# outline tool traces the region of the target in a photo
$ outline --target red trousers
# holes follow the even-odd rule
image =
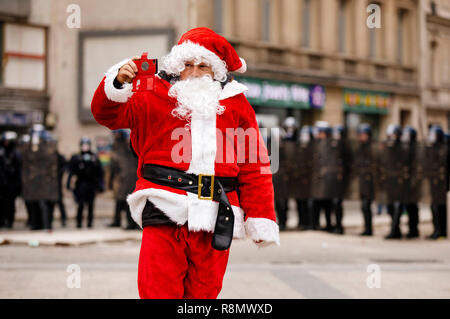
[[[138,290],[141,298],[162,299],[212,299],[217,297],[221,290],[223,278],[225,273],[229,254],[229,249],[225,251],[219,251],[212,248],[211,243],[213,234],[205,231],[196,232],[188,231],[187,226],[163,225],[146,226],[143,231],[138,270]]]

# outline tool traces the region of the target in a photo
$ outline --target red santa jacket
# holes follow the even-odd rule
[[[168,95],[171,84],[156,76],[154,91],[132,93],[132,84],[125,83],[122,89],[116,89],[113,84],[119,68],[128,60],[124,60],[109,69],[95,92],[91,106],[92,113],[96,121],[112,130],[127,128],[131,129],[131,142],[135,151],[139,157],[139,168],[144,164],[155,164],[167,166],[197,174],[212,174],[225,177],[238,177],[239,197],[235,191],[227,194],[235,215],[234,238],[243,238],[248,236],[255,241],[262,241],[261,246],[273,243],[279,244],[279,232],[274,209],[274,200],[272,178],[267,150],[259,131],[254,111],[243,93],[247,88],[236,81],[229,82],[223,89],[220,96],[220,103],[226,110],[220,115],[215,114],[209,118],[201,117],[191,119],[190,132],[185,127],[187,122],[173,116],[171,112],[175,106],[176,100]],[[218,212],[218,202],[198,199],[197,195],[180,190],[152,183],[142,177],[140,169],[137,170],[138,178],[134,192],[127,197],[133,217],[137,224],[142,225],[142,211],[148,199],[173,221],[180,225],[188,222],[189,231],[213,231]],[[248,139],[237,138],[238,127],[241,132],[249,132]]]

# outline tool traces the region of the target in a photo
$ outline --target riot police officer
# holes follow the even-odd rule
[[[354,161],[354,166],[359,183],[359,194],[361,202],[361,209],[363,214],[364,224],[364,231],[359,235],[364,236],[370,236],[373,234],[372,225],[372,213],[371,206],[375,193],[375,183],[374,185],[376,170],[376,156],[372,146],[372,130],[369,124],[364,123],[359,125],[357,129],[358,139],[358,144]]]
[[[61,225],[64,227],[66,226],[67,218],[65,206],[63,199],[63,184],[62,180],[68,164],[67,161],[63,155],[59,153],[57,153],[58,159],[58,199],[56,203],[60,212]]]
[[[315,138],[313,156],[312,183],[313,213],[313,229],[320,229],[320,214],[323,208],[325,212],[326,222],[326,227],[321,230],[332,231],[331,213],[332,207],[332,196],[334,185],[332,184],[334,181],[332,169],[332,162],[335,160],[328,156],[330,152],[330,143],[332,131],[328,123],[324,121],[320,121],[315,124]]]
[[[425,167],[425,172],[426,176],[429,181],[431,196],[431,204],[432,218],[434,230],[432,234],[426,238],[431,239],[436,239],[447,236],[447,220],[446,197],[449,186],[449,163],[450,159],[448,146],[442,129],[439,125],[434,125],[429,129],[428,144],[426,148]]]
[[[48,132],[42,124],[34,124],[30,133],[30,139],[21,146],[22,156],[22,179],[23,191],[22,195],[30,214],[30,226],[32,230],[46,229],[51,231],[53,218],[53,208],[58,196],[57,191],[58,186],[57,143],[56,139]]]
[[[384,239],[399,239],[402,237],[400,229],[400,220],[403,209],[403,204],[404,196],[408,190],[409,166],[409,158],[405,154],[401,140],[402,132],[402,128],[398,125],[390,124],[387,129],[387,138],[380,153],[381,159],[380,171],[381,181],[381,189],[386,192],[387,204],[387,210],[392,219],[391,231]]]
[[[17,151],[22,158],[22,154],[27,151],[27,148],[29,144],[31,139],[30,134],[22,134],[18,140],[17,147]],[[31,220],[32,206],[30,205],[30,201],[24,200],[25,204],[25,209],[27,214],[27,218],[26,225],[27,227],[31,228]]]
[[[12,228],[15,217],[15,200],[21,191],[21,161],[19,153],[17,152],[15,148],[17,137],[17,133],[11,131],[7,131],[2,134],[0,142],[0,227]]]
[[[132,218],[129,206],[126,201],[127,195],[133,192],[137,178],[138,159],[132,155],[129,145],[130,141],[128,131],[122,129],[113,131],[114,140],[112,149],[111,172],[109,182],[109,188],[114,190],[115,206],[115,212],[113,222],[108,226],[113,227],[121,227],[121,212],[126,211],[127,225],[126,229],[135,229],[139,228]]]
[[[293,117],[287,117],[283,123],[281,131],[279,150],[280,162],[278,171],[273,177],[275,201],[275,205],[279,227],[280,231],[286,229],[288,207],[288,199],[293,197],[293,190],[289,187],[292,180],[292,174],[295,168],[297,161],[296,163],[295,155],[297,147],[298,131],[298,125],[296,119]]]
[[[329,160],[330,164],[330,178],[328,183],[335,185],[330,189],[332,190],[330,196],[333,199],[332,212],[335,216],[335,224],[332,231],[338,234],[343,234],[344,230],[342,225],[343,211],[342,202],[346,192],[349,169],[350,153],[346,138],[346,131],[343,125],[335,125],[332,129],[332,138],[330,142]]]
[[[81,228],[82,226],[83,213],[84,205],[87,204],[88,212],[87,227],[90,228],[93,226],[94,211],[94,200],[97,192],[101,192],[104,190],[103,171],[101,164],[98,158],[91,150],[91,140],[84,136],[80,141],[80,153],[73,155],[70,161],[69,168],[69,173],[67,181],[67,189],[72,190],[71,183],[72,176],[76,176],[75,188],[73,190],[75,199],[78,204],[76,222],[77,220],[77,228]]]
[[[421,148],[416,141],[417,132],[412,126],[406,126],[403,130],[401,139],[403,144],[404,157],[408,159],[408,167],[406,183],[408,187],[404,195],[403,202],[403,208],[408,212],[408,220],[409,230],[406,237],[410,239],[419,237],[418,225],[419,223],[419,210],[417,202],[419,201],[421,193],[421,185],[423,173],[421,162]]]
[[[295,195],[299,219],[298,226],[299,230],[306,230],[313,229],[313,202],[311,198],[311,183],[313,163],[313,142],[314,144],[313,130],[311,126],[305,125],[300,130],[299,146],[297,148],[296,164],[297,166],[293,174],[293,184],[289,187],[295,190]]]

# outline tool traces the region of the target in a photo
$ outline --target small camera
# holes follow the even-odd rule
[[[135,79],[133,81],[133,87],[132,92],[140,91],[150,91],[154,89],[154,78],[158,68],[157,59],[148,59],[148,53],[144,52],[139,60],[134,61],[138,69]]]

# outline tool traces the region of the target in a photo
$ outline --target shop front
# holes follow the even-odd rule
[[[44,119],[44,112],[36,110],[34,111],[20,111],[4,110],[0,110],[0,133],[6,131],[14,131],[20,135],[29,133],[31,126],[35,123],[43,123]]]
[[[262,126],[270,128],[281,126],[285,118],[289,116],[295,117],[300,125],[312,125],[313,117],[313,112],[319,111],[324,107],[326,95],[324,86],[314,85],[291,82],[271,80],[257,78],[243,77],[240,76],[235,79],[249,88],[245,93],[246,97],[254,109],[258,120]]]
[[[356,131],[359,124],[363,123],[367,123],[371,125],[373,132],[373,138],[379,139],[381,127],[383,127],[382,123],[385,119],[392,105],[392,97],[390,93],[386,92],[373,91],[350,89],[345,88],[343,91],[343,106],[345,126],[347,127],[349,136],[351,139],[356,138]]]

